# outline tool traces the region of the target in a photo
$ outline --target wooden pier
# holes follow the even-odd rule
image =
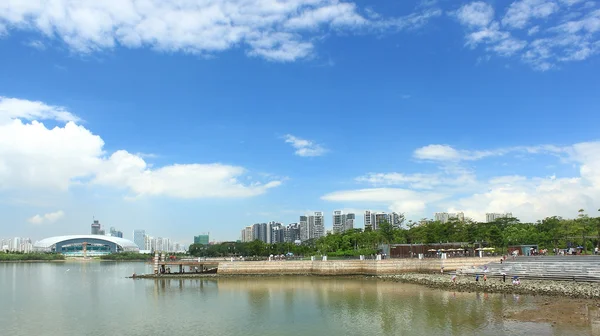
[[[179,259],[181,260],[167,258],[163,252],[161,255],[156,252],[153,260],[154,268],[154,275],[173,274],[209,273],[216,273],[220,261],[203,260],[202,258],[192,259]],[[171,267],[176,267],[175,273],[171,269]]]

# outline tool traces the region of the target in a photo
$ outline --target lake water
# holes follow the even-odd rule
[[[271,335],[424,335],[595,335],[594,322],[584,326],[562,325],[553,326],[549,323],[518,322],[505,318],[507,312],[524,309],[536,309],[541,299],[527,296],[457,293],[434,290],[419,286],[394,283],[363,278],[335,278],[303,277],[195,279],[137,280],[125,278],[135,272],[139,274],[152,272],[150,266],[140,263],[68,262],[64,263],[0,263],[0,334],[13,336],[50,335],[175,335],[242,335],[246,336]]]

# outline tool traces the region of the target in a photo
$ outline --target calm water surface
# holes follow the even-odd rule
[[[535,308],[540,299],[526,296],[457,293],[433,290],[418,286],[364,279],[321,278],[317,277],[247,278],[233,278],[190,280],[135,280],[124,278],[134,273],[146,273],[151,271],[150,266],[140,263],[69,262],[56,264],[0,264],[0,334],[13,336],[50,335],[240,335],[248,336],[261,335],[526,335],[592,335],[596,333],[592,327],[552,326],[547,323],[531,323],[510,321],[502,317],[505,312],[516,309]]]

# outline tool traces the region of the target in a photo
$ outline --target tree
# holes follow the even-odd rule
[[[395,229],[389,222],[385,221],[379,225],[379,230],[378,230],[385,243],[390,244],[394,239],[395,233]]]

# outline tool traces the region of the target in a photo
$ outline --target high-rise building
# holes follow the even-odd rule
[[[399,214],[395,212],[391,212],[393,213],[388,214],[388,221],[392,226],[393,228],[397,229],[401,228],[403,221],[404,223],[405,218],[403,214]]]
[[[248,226],[243,229],[242,230],[242,242],[250,242],[254,240],[253,233],[253,226]]]
[[[252,225],[252,241],[256,240],[260,240],[260,224],[257,223]]]
[[[203,235],[194,236],[194,244],[207,245],[209,244],[209,234],[201,234]]]
[[[277,243],[283,243],[285,240],[285,228],[280,224],[282,223],[274,223],[276,224],[272,224],[270,229],[271,231],[270,237],[271,239],[270,243],[274,244]]]
[[[309,240],[311,235],[311,231],[308,224],[308,217],[306,216],[301,216],[300,215],[299,220],[300,240],[303,241]]]
[[[145,230],[139,229],[138,230],[134,230],[133,234],[134,240],[133,240],[140,250],[147,250],[146,247],[146,234]]]
[[[508,212],[510,213],[486,213],[486,222],[489,223],[493,222],[498,219],[503,218],[513,218],[513,217],[512,213]]]
[[[456,219],[460,221],[464,221],[464,214],[463,212],[451,213],[443,212],[439,212],[434,214],[434,217],[435,221],[438,221],[442,223],[446,223],[447,222],[451,219]]]
[[[314,212],[312,215],[308,216],[308,226],[311,231],[312,231],[310,237],[312,239],[317,239],[323,237],[325,234],[325,229],[323,212]]]
[[[94,220],[92,224],[91,225],[91,234],[94,235],[99,235],[101,230],[101,225],[98,220]]]
[[[288,224],[285,228],[284,237],[284,242],[294,243],[298,241],[301,241],[300,228],[298,224],[299,223],[290,223],[292,224]]]
[[[333,234],[345,232],[344,231],[345,229],[345,225],[344,221],[345,217],[342,211],[336,209],[333,213]]]
[[[379,212],[375,213],[372,213],[372,222],[373,226],[372,229],[374,230],[378,230],[381,224],[388,221],[388,214],[387,214],[383,212]]]
[[[111,227],[110,230],[110,236],[114,237],[123,238],[123,233],[115,228],[116,227]]]
[[[269,242],[267,241],[269,235],[270,237],[270,233],[268,234],[267,235],[268,227],[267,223],[260,223],[259,226],[259,237],[258,239],[265,243]]]
[[[344,231],[354,230],[355,215],[354,213],[349,213],[345,215],[344,227]]]
[[[365,230],[370,229],[374,229],[373,227],[374,217],[372,214],[370,210],[366,210],[364,216],[364,228]]]

